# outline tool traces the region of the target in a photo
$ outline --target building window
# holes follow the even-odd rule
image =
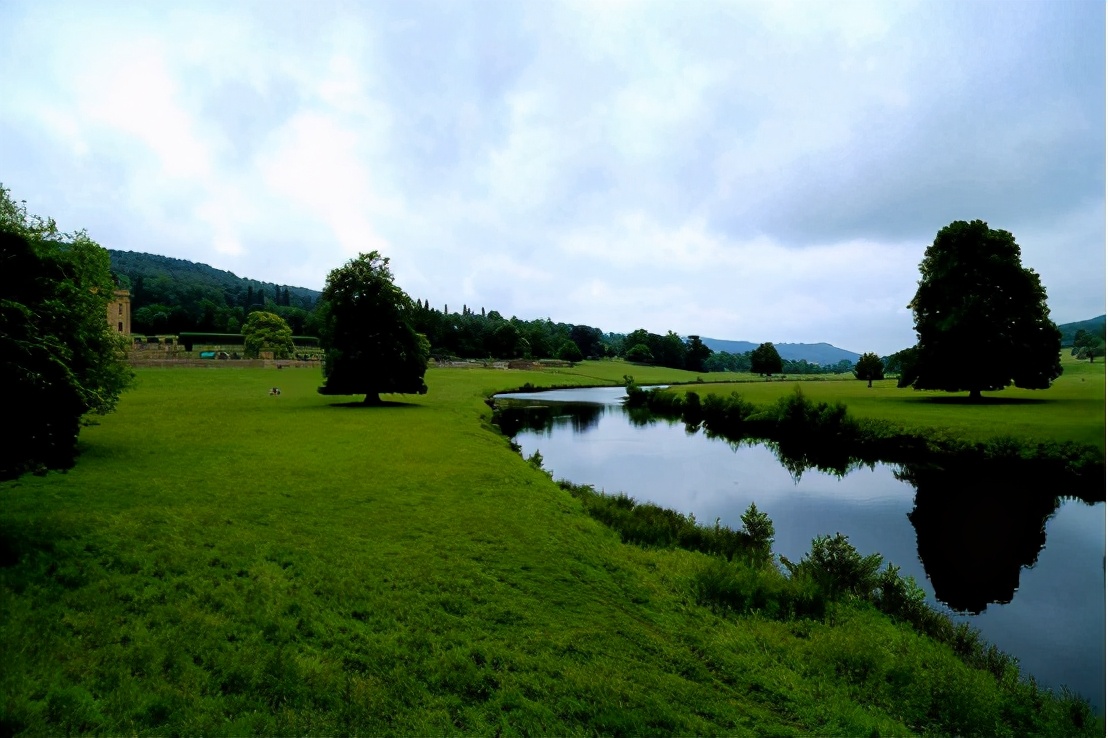
[[[123,312],[123,306],[121,302],[118,306],[118,315],[122,316]]]
[[[123,333],[123,322],[119,322],[118,325],[118,331],[121,333]]]

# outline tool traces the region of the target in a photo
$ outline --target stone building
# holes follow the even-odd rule
[[[122,289],[116,289],[113,293],[113,299],[108,303],[107,312],[108,325],[123,335],[131,335],[131,317],[130,294],[128,290]]]

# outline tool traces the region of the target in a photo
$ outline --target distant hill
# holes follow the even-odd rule
[[[855,363],[860,358],[860,354],[839,348],[827,343],[806,344],[802,343],[773,343],[782,359],[793,361],[805,360],[811,364],[821,365],[833,365],[845,359]],[[716,339],[705,337],[701,337],[702,342],[714,351],[725,351],[732,354],[739,354],[754,350],[759,344],[746,341],[737,341]]]
[[[216,289],[230,296],[238,296],[246,293],[248,286],[257,291],[267,291],[271,296],[274,292],[274,288],[287,289],[290,296],[290,304],[309,309],[318,301],[321,293],[307,288],[263,282],[238,276],[228,271],[217,269],[208,265],[177,258],[139,252],[121,251],[108,249],[112,271],[127,278],[127,282],[132,286],[137,281],[148,281],[162,275],[185,285]],[[228,300],[236,305],[237,300]]]
[[[111,270],[122,286],[131,292],[132,332],[138,335],[165,335],[191,331],[225,333],[238,333],[248,313],[253,310],[264,309],[281,314],[296,335],[316,335],[317,327],[312,324],[313,310],[320,297],[319,292],[305,288],[257,281],[203,264],[166,256],[108,249]]]
[[[1072,346],[1076,334],[1078,330],[1084,330],[1088,333],[1092,333],[1104,339],[1106,331],[1106,315],[1101,315],[1092,319],[1057,325],[1062,334],[1062,345],[1065,347]]]

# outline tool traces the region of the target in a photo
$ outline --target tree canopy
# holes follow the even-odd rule
[[[760,344],[751,354],[751,371],[757,374],[767,376],[782,372],[783,365],[782,360],[775,346],[770,342]]]
[[[908,307],[913,311],[918,338],[916,360],[909,377],[902,375],[901,384],[921,389],[934,389],[954,392],[967,391],[977,399],[982,391],[1000,390],[1012,384],[1024,389],[1046,389],[1062,372],[1060,361],[1061,333],[1050,319],[1045,292],[1035,271],[1022,267],[1020,249],[1011,232],[989,228],[985,222],[977,220],[971,222],[957,221],[940,230],[920,265],[921,277],[917,292]]]
[[[257,358],[262,351],[272,351],[275,359],[286,359],[291,357],[295,350],[291,329],[286,321],[277,314],[264,311],[251,312],[242,330],[244,341],[244,354],[248,357]]]
[[[133,374],[123,359],[124,339],[107,324],[107,309],[115,288],[109,266],[109,254],[83,232],[60,234],[53,220],[28,214],[24,204],[12,201],[7,190],[0,185],[0,392],[3,396],[3,416],[18,423],[0,448],[0,479],[13,478],[25,472],[69,467],[73,462],[81,420],[88,414],[103,414],[113,410],[122,391],[131,383]]]
[[[881,359],[873,352],[863,354],[855,365],[853,370],[856,378],[860,380],[868,380],[868,387],[872,387],[872,382],[875,378],[879,380],[884,378],[884,365]]]
[[[324,351],[324,384],[318,392],[329,395],[365,394],[365,404],[379,404],[381,393],[424,394],[427,390],[424,379],[430,352],[429,342],[411,326],[411,316],[415,308],[411,299],[394,283],[388,259],[374,251],[362,254],[329,273],[321,300],[322,321],[321,346]]]

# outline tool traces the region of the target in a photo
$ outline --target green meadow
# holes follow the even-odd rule
[[[697,584],[723,564],[704,553],[623,544],[618,533],[591,518],[580,500],[514,452],[490,422],[489,394],[510,388],[621,383],[626,373],[642,383],[696,382],[694,373],[609,362],[584,362],[573,369],[527,372],[481,369],[429,369],[426,396],[386,396],[383,408],[316,394],[320,373],[306,369],[144,369],[115,412],[82,431],[80,459],[74,469],[0,484],[0,590],[3,703],[0,724],[4,734],[539,734],[582,735],[715,734],[840,735],[1104,733],[1076,703],[1058,699],[1013,676],[972,668],[960,654],[859,602],[834,602],[821,618],[786,618],[710,606],[697,597]],[[965,407],[883,382],[807,381],[803,390],[813,399],[842,399],[854,413],[975,437],[1003,433],[1104,444],[1104,366],[1069,363],[1056,387],[1044,393],[997,392],[1012,401]],[[793,383],[728,376],[735,384],[702,387],[770,403]]]
[[[967,393],[950,393],[897,388],[895,379],[875,381],[872,388],[848,374],[839,379],[803,381],[802,393],[813,402],[844,403],[853,417],[888,421],[910,431],[940,431],[946,435],[972,441],[981,441],[998,436],[1009,436],[1026,441],[1069,441],[1105,449],[1105,364],[1084,362],[1063,354],[1063,373],[1049,390],[1024,390],[1012,387],[1000,391],[983,393],[984,401],[978,404],[967,403]],[[744,399],[757,405],[771,403],[793,391],[799,383],[791,378],[775,378],[768,382],[762,379],[737,383],[714,384],[693,390],[703,395],[739,393]]]

